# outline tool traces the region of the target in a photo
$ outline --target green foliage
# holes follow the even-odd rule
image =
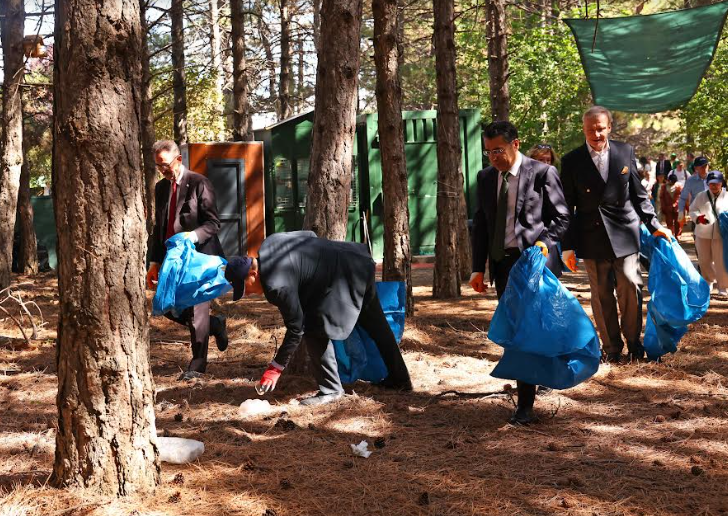
[[[724,173],[728,172],[728,118],[724,112],[728,103],[728,41],[724,37],[717,50],[715,57],[696,94],[686,106],[681,110],[681,131],[687,136],[685,146],[686,150],[703,151],[711,160],[711,169],[719,169]]]

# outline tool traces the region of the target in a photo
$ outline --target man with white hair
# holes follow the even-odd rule
[[[617,363],[621,362],[623,345],[622,334],[626,338],[630,361],[644,359],[644,349],[641,342],[642,318],[641,294],[642,282],[639,259],[640,235],[640,222],[644,223],[653,235],[668,238],[672,237],[671,232],[660,225],[635,166],[634,151],[632,145],[608,139],[612,126],[612,115],[605,107],[593,106],[583,115],[583,131],[587,142],[563,157],[561,177],[566,203],[570,211],[571,221],[562,243],[564,261],[570,270],[576,271],[576,255],[584,261],[590,284],[592,309],[607,362]],[[617,308],[618,304],[621,317],[621,327]]]

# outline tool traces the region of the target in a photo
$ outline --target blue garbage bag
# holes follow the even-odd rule
[[[649,250],[650,260],[648,287],[651,297],[647,307],[648,313],[643,344],[649,359],[656,360],[667,353],[672,353],[676,351],[678,343],[688,330],[688,325],[700,319],[708,309],[710,298],[710,286],[700,275],[685,252],[676,240],[668,240],[643,234],[643,246]]]
[[[648,260],[646,261],[651,261],[652,255],[654,248],[654,241],[655,239],[643,223],[640,226],[640,254],[644,256]]]
[[[165,243],[167,250],[164,261],[161,265],[156,293],[153,300],[153,315],[161,315],[170,311],[178,314],[185,309],[200,303],[212,300],[228,292],[232,287],[224,277],[224,267],[228,261],[218,256],[207,255],[196,251],[192,242],[180,233],[169,238]]]
[[[500,300],[489,329],[488,338],[504,348],[503,356],[491,373],[493,377],[520,380],[531,384],[547,386],[556,389],[564,389],[575,386],[593,375],[598,369],[600,358],[599,339],[592,323],[575,297],[568,291],[545,265],[547,260],[536,246],[525,250],[510,272],[506,289]]]
[[[363,328],[356,325],[350,336],[344,341],[333,341],[335,353],[338,365],[338,372],[343,383],[352,383],[359,379],[372,382],[378,382],[387,377],[388,371],[378,350],[375,343]],[[379,300],[386,318],[398,344],[403,336],[405,319],[406,288],[404,282],[377,282],[376,287]]]
[[[718,218],[719,230],[723,243],[723,260],[726,270],[728,270],[728,251],[725,246],[728,246],[728,212],[721,212]]]

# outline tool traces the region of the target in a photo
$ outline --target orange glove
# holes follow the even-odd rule
[[[542,253],[544,257],[548,257],[549,251],[547,246],[544,242],[540,241],[536,241],[534,245],[540,248]]]
[[[564,250],[562,254],[562,258],[564,262],[568,269],[572,272],[576,272],[578,269],[577,264],[577,260],[575,254],[573,250]]]
[[[487,287],[484,281],[484,273],[480,272],[473,272],[470,279],[469,283],[473,289],[477,292],[482,293],[486,291]]]
[[[668,242],[672,240],[673,236],[672,232],[669,229],[662,227],[658,229],[653,233],[653,236],[658,237],[664,238],[668,240]]]
[[[147,288],[151,290],[155,290],[155,285],[158,281],[159,271],[159,264],[153,262],[150,266],[146,276],[146,280]]]

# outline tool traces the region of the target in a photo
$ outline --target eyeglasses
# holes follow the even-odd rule
[[[493,155],[495,156],[500,155],[506,152],[506,148],[499,148],[495,149],[482,151],[485,156],[489,156]]]
[[[540,144],[536,146],[537,149],[542,150],[549,150],[552,148],[551,145],[547,144]]]
[[[171,169],[172,164],[179,158],[179,155],[177,155],[168,163],[156,163],[155,165],[157,170],[161,172],[163,172]]]

